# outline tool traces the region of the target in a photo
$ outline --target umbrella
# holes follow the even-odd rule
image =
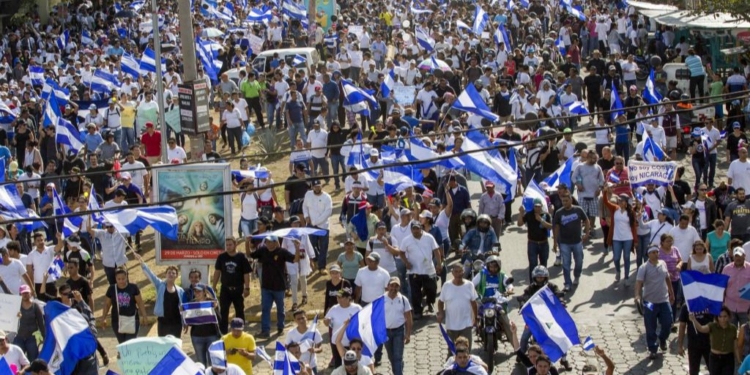
[[[269,236],[273,235],[278,237],[299,239],[303,235],[308,235],[325,236],[328,232],[327,230],[314,228],[302,227],[298,228],[286,228],[252,236],[255,239],[264,239]]]
[[[221,37],[224,35],[224,32],[216,28],[211,27],[209,28],[205,28],[202,33],[203,36],[208,38],[212,38]]]
[[[138,15],[132,10],[128,9],[117,12],[115,15],[115,17],[120,18],[134,18]]]
[[[418,66],[420,70],[423,69],[433,71],[431,70],[451,71],[452,69],[449,64],[441,60],[433,58],[429,58],[421,62]]]

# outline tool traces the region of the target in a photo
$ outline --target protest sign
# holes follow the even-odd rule
[[[246,37],[249,41],[250,47],[252,51],[254,54],[258,54],[263,51],[263,39],[255,35],[251,34],[247,35],[246,36]]]
[[[18,314],[20,310],[21,302],[21,297],[17,295],[5,294],[0,294],[0,329],[1,329],[7,332],[18,332],[18,321],[19,319]]]
[[[396,85],[398,86],[394,86],[392,91],[393,93],[394,99],[396,103],[403,106],[408,105],[412,105],[414,102],[416,91],[416,86],[402,86]]]
[[[644,186],[649,183],[655,184],[658,186],[668,186],[673,184],[675,173],[677,166],[676,162],[651,162],[633,161],[631,160],[628,165],[629,173],[628,177],[633,188]]]
[[[354,34],[356,35],[358,40],[361,40],[362,36],[364,33],[364,31],[363,26],[350,26],[348,27],[348,31],[350,34]]]
[[[130,340],[117,346],[117,349],[120,354],[120,359],[117,361],[122,373],[130,375],[149,375],[150,373],[167,353],[174,347],[181,348],[182,341],[170,336],[168,337],[143,337]]]
[[[165,120],[167,124],[173,131],[177,133],[181,133],[180,112],[179,108],[175,108],[165,113]]]

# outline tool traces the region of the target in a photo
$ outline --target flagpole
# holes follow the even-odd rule
[[[163,75],[161,61],[161,44],[158,20],[158,6],[156,0],[151,0],[152,12],[152,22],[154,47],[156,78],[157,99],[161,137],[161,143],[162,152],[161,159],[164,164],[168,164],[167,155],[167,127],[165,119],[164,106],[164,90]],[[192,56],[196,56],[194,52]]]
[[[693,314],[692,313],[690,310],[689,304],[685,300],[685,305],[687,309],[689,314]],[[696,334],[698,334],[699,333],[695,324],[692,324],[693,327]],[[683,290],[684,290],[684,285],[681,276],[680,280],[680,284]],[[673,292],[674,294],[674,291]]]

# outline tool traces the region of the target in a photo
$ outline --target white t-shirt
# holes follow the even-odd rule
[[[322,129],[316,130],[310,130],[308,134],[307,142],[310,143],[311,150],[310,152],[311,156],[318,159],[325,158],[327,150],[326,147],[327,143],[328,133]]]
[[[122,164],[121,171],[127,171],[131,174],[132,180],[131,178],[132,183],[139,187],[143,192],[144,188],[144,178],[148,172],[145,168],[145,165],[141,162],[136,160],[134,163],[126,163],[128,162]]]
[[[728,178],[732,179],[732,187],[736,189],[743,188],[746,192],[750,192],[750,161],[742,162],[738,159],[731,162],[727,174]]]
[[[179,146],[177,146],[173,149],[169,148],[168,146],[167,151],[168,160],[170,161],[174,159],[178,159],[181,161],[179,162],[184,162],[187,158],[187,156],[183,148]]]
[[[33,269],[33,282],[36,284],[42,284],[44,275],[48,270],[55,255],[54,247],[51,246],[47,247],[40,253],[36,247],[28,254],[27,265],[32,265]]]
[[[434,226],[438,227],[440,229],[442,238],[445,239],[449,239],[448,230],[450,219],[443,208],[438,215],[437,219],[434,224]]]
[[[296,327],[294,327],[286,334],[285,345],[295,342],[301,345],[303,341],[308,341],[305,345],[314,345],[321,344],[323,341],[322,336],[316,327],[313,332],[314,339],[310,335],[306,335],[307,331],[300,333]],[[299,360],[307,364],[312,368],[317,367],[317,363],[316,354],[304,350]]]
[[[334,334],[331,337],[335,338],[337,333],[339,329],[343,327],[344,322],[362,309],[360,305],[354,303],[350,303],[349,307],[344,308],[339,305],[334,306],[326,313],[325,318],[330,320],[329,326]],[[345,334],[342,341],[343,346],[349,346],[349,341]]]
[[[393,273],[397,271],[394,255],[389,252],[385,247],[385,244],[381,241],[375,236],[370,239],[367,243],[366,248],[366,253],[369,255],[370,252],[374,252],[378,254],[380,258],[379,266],[384,269],[389,273]],[[393,247],[398,247],[398,243],[396,239],[390,236],[390,245]]]
[[[225,371],[221,374],[220,375],[246,375],[244,371],[238,366],[234,364],[228,363],[227,364]],[[219,374],[214,373],[212,367],[210,367],[205,370],[205,375],[219,375]]]
[[[418,275],[435,275],[436,273],[433,261],[433,250],[439,248],[433,236],[428,233],[423,232],[421,237],[418,239],[411,235],[407,237],[401,242],[402,246],[400,250],[405,253],[408,260],[412,267],[407,273]]]
[[[688,225],[686,229],[682,229],[678,226],[673,227],[669,232],[673,237],[674,241],[673,246],[678,248],[682,259],[685,260],[689,259],[690,255],[692,252],[694,242],[701,239],[700,235],[694,227]]]
[[[380,266],[375,270],[370,270],[367,266],[359,269],[355,279],[355,285],[361,288],[361,299],[363,303],[369,303],[383,295],[390,279],[390,273]]]
[[[470,307],[470,303],[478,299],[478,296],[473,283],[465,279],[462,285],[456,285],[452,282],[445,283],[442,287],[441,293],[439,298],[445,305],[445,326],[447,330],[458,331],[462,330],[468,327],[472,326],[472,317],[473,311]]]
[[[23,276],[26,272],[26,269],[23,263],[19,260],[15,259],[11,259],[9,265],[4,265],[0,262],[0,276],[12,294],[19,295],[19,289],[23,282]]]

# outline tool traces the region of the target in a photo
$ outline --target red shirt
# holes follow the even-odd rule
[[[149,132],[144,133],[142,136],[141,142],[144,146],[145,150],[145,155],[148,157],[161,157],[161,135],[159,131],[154,131],[153,135],[149,134]]]

